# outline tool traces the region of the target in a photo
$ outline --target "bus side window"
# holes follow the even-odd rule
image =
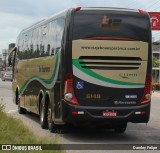
[[[57,19],[57,27],[56,31],[57,35],[57,42],[56,45],[57,43],[56,48],[58,51],[57,51],[58,53],[59,49],[61,46],[63,36],[64,26],[64,18],[61,18]]]

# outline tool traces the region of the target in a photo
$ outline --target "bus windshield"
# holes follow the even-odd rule
[[[75,12],[74,19],[74,24],[73,29],[72,40],[101,37],[114,38],[125,38],[133,40],[140,41],[149,42],[149,34],[148,29],[149,25],[149,21],[147,17],[144,17],[144,15],[138,12],[131,12],[104,10],[83,10]]]

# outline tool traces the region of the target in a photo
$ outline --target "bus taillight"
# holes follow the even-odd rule
[[[144,93],[142,98],[140,102],[142,103],[140,104],[144,104],[149,102],[151,98],[151,75],[147,75],[144,89]]]
[[[68,102],[73,105],[80,105],[78,102],[76,97],[74,93],[73,83],[73,79],[72,74],[67,74],[65,81],[64,94],[64,99]]]
[[[75,12],[78,11],[82,10],[81,9],[81,7],[78,7],[74,9]]]

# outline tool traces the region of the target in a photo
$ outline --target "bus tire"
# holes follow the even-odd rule
[[[49,131],[53,133],[54,132],[57,130],[57,126],[54,124],[52,116],[52,110],[51,105],[49,102],[48,109],[48,127]]]
[[[57,131],[57,127],[54,123],[53,121],[52,121],[48,123],[48,128],[51,133],[53,133]]]
[[[18,89],[16,89],[15,97],[14,101],[15,99],[15,104],[18,105],[19,97],[18,93]]]
[[[114,128],[114,129],[116,133],[124,133],[127,127],[127,123],[123,123],[125,124],[116,125]]]
[[[22,108],[20,105],[20,99],[18,97],[18,113],[21,114],[26,114],[26,109]]]
[[[40,104],[40,121],[41,127],[42,129],[46,129],[48,128],[47,124],[48,126],[47,117],[47,113],[48,107],[45,103],[42,97],[42,100]]]

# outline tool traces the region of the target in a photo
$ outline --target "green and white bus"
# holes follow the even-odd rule
[[[151,100],[151,70],[152,60],[151,37],[151,27],[149,14],[141,10],[126,9],[118,8],[95,8],[77,7],[79,8],[69,9],[42,20],[22,30],[17,39],[16,47],[12,53],[12,61],[14,74],[13,85],[13,90],[14,100],[18,107],[19,114],[23,114],[27,111],[35,113],[40,116],[40,123],[42,128],[47,128],[52,132],[62,125],[80,125],[111,128],[118,132],[125,132],[128,122],[137,123],[146,123],[149,121]]]

